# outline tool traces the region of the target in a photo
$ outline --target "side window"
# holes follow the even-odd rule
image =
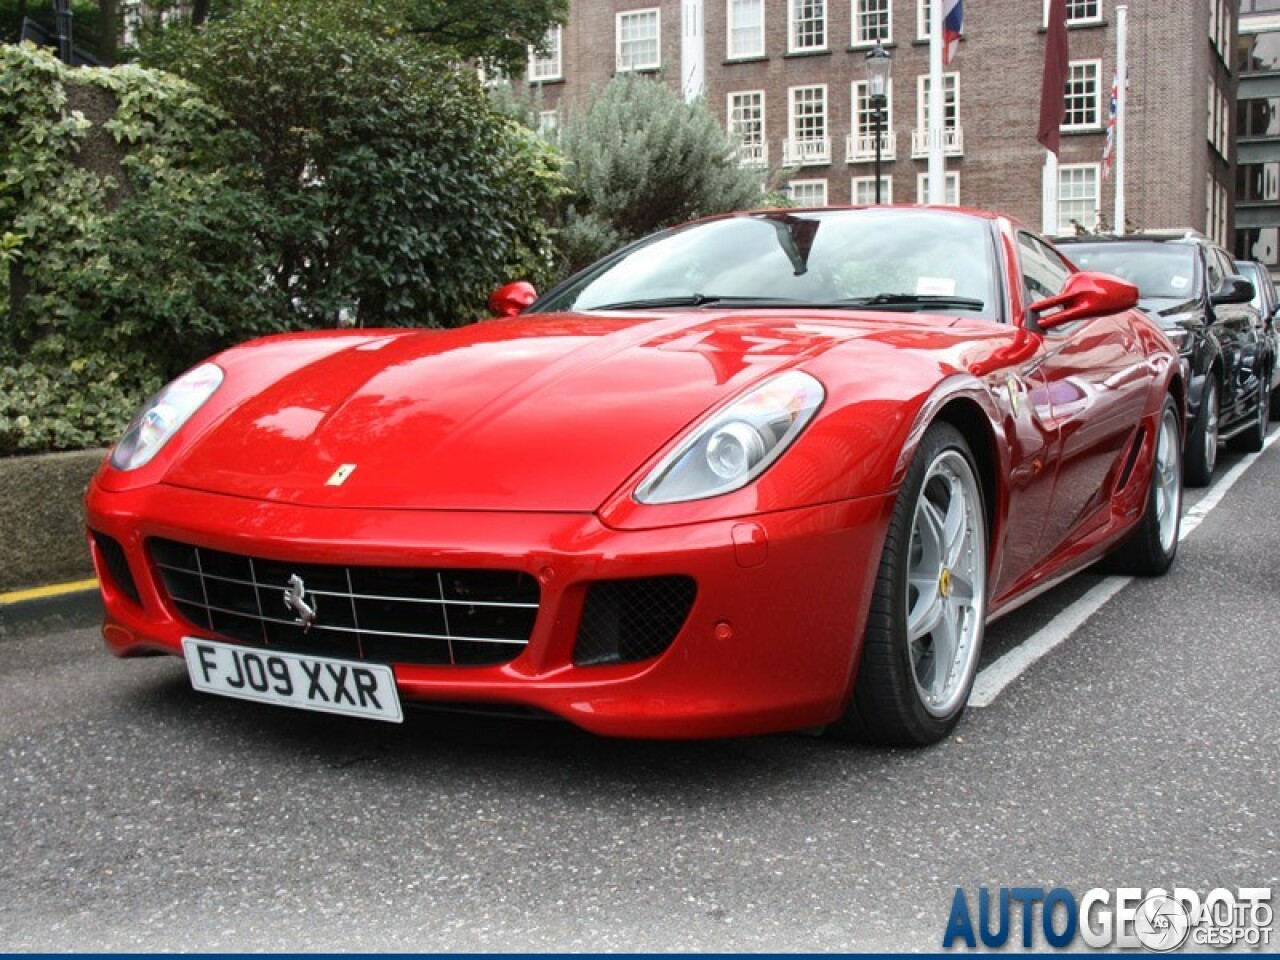
[[[1221,249],[1215,249],[1215,253],[1221,262],[1224,275],[1238,275],[1241,271],[1232,258]]]
[[[1060,294],[1071,272],[1060,256],[1037,239],[1021,232],[1018,236],[1022,278],[1031,302]]]
[[[1207,289],[1211,295],[1218,292],[1222,285],[1224,277],[1223,269],[1219,259],[1212,250],[1205,249],[1205,254]]]

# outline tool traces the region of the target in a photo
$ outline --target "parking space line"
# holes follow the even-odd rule
[[[33,600],[46,599],[63,596],[68,594],[87,591],[97,588],[98,582],[95,578],[66,583],[62,583],[9,592],[0,593],[0,607]]]
[[[970,707],[984,708],[990,705],[1008,685],[1040,659],[1068,639],[1111,599],[1132,582],[1133,577],[1114,577],[1106,579],[1068,607],[1043,628],[978,673],[968,701]],[[1247,455],[1211,487],[1207,494],[1183,515],[1179,541],[1185,540],[1220,502],[1231,488],[1280,437],[1280,432],[1274,432],[1266,439],[1262,452]]]

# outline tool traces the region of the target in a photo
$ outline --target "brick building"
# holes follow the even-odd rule
[[[553,34],[547,55],[530,61],[529,80],[541,98],[547,125],[582,104],[618,71],[644,71],[692,96],[702,94],[743,142],[743,162],[768,168],[789,181],[793,198],[803,204],[870,202],[874,194],[874,118],[866,91],[865,54],[880,40],[892,56],[892,76],[883,141],[883,193],[897,203],[924,200],[928,0],[572,0],[568,24]],[[1129,73],[1127,219],[1137,227],[1192,227],[1228,243],[1231,235],[1232,131],[1235,97],[1231,59],[1238,17],[1234,0],[1167,0],[1158,4],[1129,0]],[[1044,53],[1047,0],[967,0],[964,39],[945,79],[948,198],[964,205],[1002,210],[1038,227],[1044,215],[1044,152],[1035,139]],[[1115,70],[1115,0],[1068,0],[1071,71],[1058,177],[1060,222],[1091,228],[1112,221],[1113,181],[1103,177],[1102,163],[1111,83]]]

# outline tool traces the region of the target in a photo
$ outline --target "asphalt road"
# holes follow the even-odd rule
[[[688,744],[606,742],[553,723],[415,713],[402,728],[265,707],[193,693],[178,659],[119,662],[103,654],[95,629],[59,629],[0,639],[0,950],[939,950],[954,890],[981,886],[1194,887],[1280,886],[1280,670],[1280,444],[1263,454],[1183,545],[1174,571],[1164,579],[1134,582],[938,747],[916,752],[863,749],[800,735]],[[1100,581],[1085,574],[990,627],[985,661],[1012,649]]]

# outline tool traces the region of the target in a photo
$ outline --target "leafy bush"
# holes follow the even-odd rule
[[[121,365],[117,357],[96,350],[67,361],[56,343],[44,343],[43,356],[0,363],[0,455],[86,448],[104,444],[116,438],[140,404],[159,387],[161,378],[153,373]]]
[[[567,159],[566,176],[572,194],[565,205],[559,247],[569,268],[579,268],[624,243],[660,228],[705,215],[758,206],[763,198],[761,177],[738,166],[734,144],[715,115],[702,102],[688,103],[663,83],[625,73],[611,81],[585,111],[570,117],[560,132],[559,144]]]
[[[103,442],[120,430],[137,395],[213,348],[280,325],[258,306],[262,263],[252,231],[255,194],[246,172],[231,165],[233,138],[223,131],[224,118],[181,79],[135,67],[68,70],[49,55],[26,45],[0,47],[0,264],[8,268],[8,316],[0,336],[0,455],[47,446],[63,448]],[[76,389],[75,396],[53,397],[53,389]]]
[[[254,172],[270,211],[257,235],[271,262],[265,285],[272,313],[295,324],[329,324],[340,311],[354,311],[363,325],[456,324],[482,316],[488,294],[503,281],[517,276],[546,277],[551,260],[546,219],[561,188],[555,151],[492,106],[473,72],[452,64],[409,35],[390,27],[374,31],[368,26],[393,22],[385,4],[371,3],[354,27],[348,0],[247,0],[239,10],[201,30],[171,30],[143,51],[144,58],[187,76],[229,115],[245,136],[239,156]]]

